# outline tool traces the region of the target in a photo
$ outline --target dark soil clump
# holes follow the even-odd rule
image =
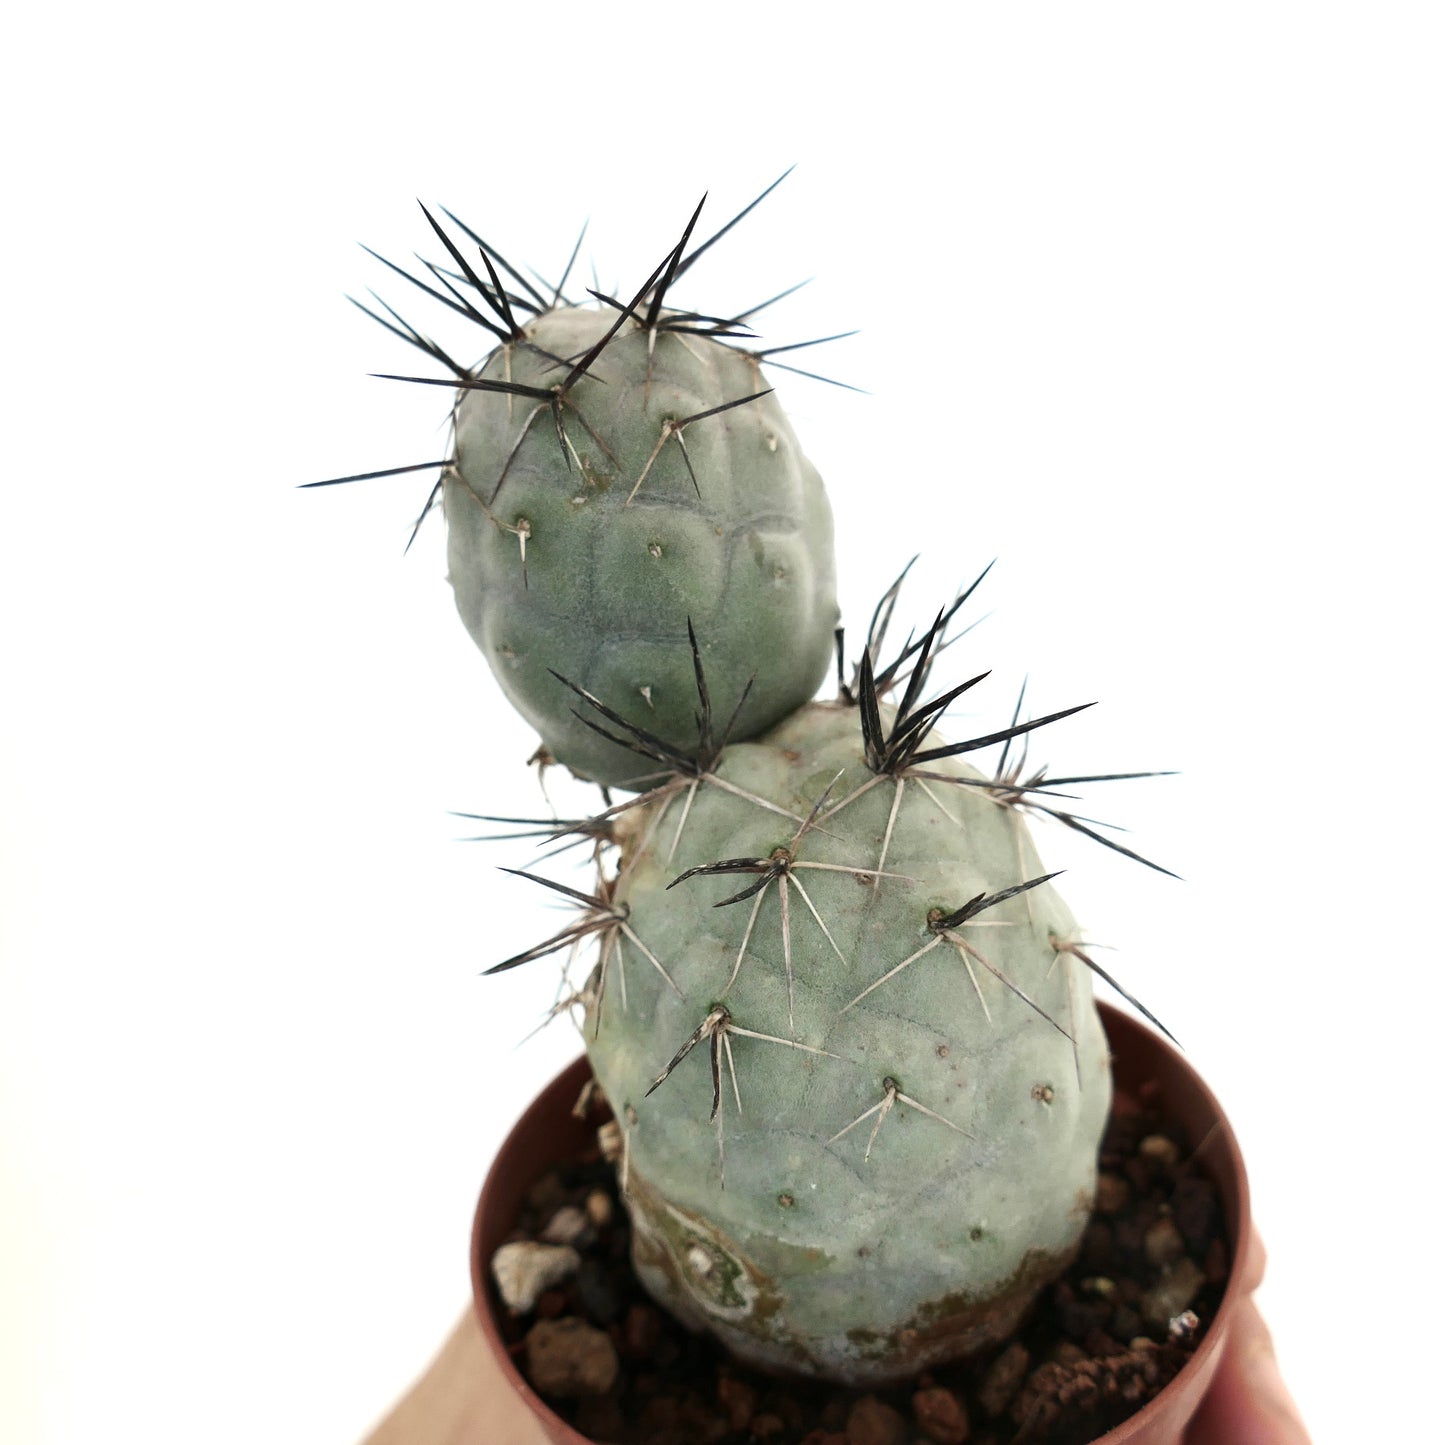
[[[533,1309],[519,1316],[498,1305],[503,1336],[520,1366],[561,1417],[588,1439],[612,1445],[1086,1445],[1136,1411],[1179,1372],[1215,1316],[1231,1264],[1216,1191],[1146,1100],[1114,1114],[1103,1144],[1095,1209],[1075,1265],[1041,1299],[1013,1342],[979,1360],[932,1369],[908,1384],[865,1392],[803,1380],[782,1381],[739,1365],[708,1337],[691,1335],[655,1305],[631,1272],[629,1220],[617,1197],[615,1173],[598,1148],[538,1180],[510,1239],[564,1241],[580,1254],[581,1265],[567,1281],[541,1293]],[[534,1366],[557,1380],[594,1380],[566,1399],[549,1392]],[[586,1365],[554,1364],[559,1338],[587,1351]]]

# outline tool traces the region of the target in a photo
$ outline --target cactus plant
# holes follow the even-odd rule
[[[438,287],[407,277],[500,341],[480,368],[463,368],[407,323],[383,323],[453,371],[455,446],[427,503],[444,495],[452,582],[465,623],[549,752],[585,777],[638,793],[582,820],[534,823],[543,836],[592,844],[597,869],[591,892],[530,871],[510,870],[569,899],[577,915],[556,934],[488,969],[492,974],[594,944],[585,972],[553,1013],[577,1012],[597,1080],[618,1116],[620,1185],[632,1216],[637,1271],[661,1303],[754,1363],[848,1381],[886,1381],[999,1342],[1076,1251],[1092,1205],[1098,1145],[1111,1102],[1107,1050],[1091,994],[1096,965],[1028,834],[1025,813],[1043,814],[1148,864],[1064,808],[1056,787],[1104,780],[1029,772],[1017,740],[1080,709],[1022,719],[952,744],[938,730],[948,708],[986,673],[929,696],[928,684],[969,587],[889,661],[883,649],[902,577],[881,602],[850,678],[839,632],[837,697],[812,702],[835,641],[831,528],[821,488],[750,353],[738,346],[743,321],[668,308],[667,289],[712,242],[687,250],[697,216],[632,299],[592,309],[549,302],[472,232],[485,277],[435,221],[458,272],[430,267]],[[965,760],[1002,748],[992,774]]]

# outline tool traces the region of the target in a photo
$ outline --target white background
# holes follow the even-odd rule
[[[448,810],[533,812],[532,737],[510,715],[450,607],[438,521],[402,556],[427,477],[301,493],[302,481],[444,455],[445,393],[366,377],[427,365],[343,300],[370,287],[459,348],[478,344],[358,249],[435,252],[414,198],[450,206],[504,250],[555,276],[584,218],[601,280],[626,292],[656,264],[703,190],[718,225],[791,163],[798,171],[692,278],[682,301],[736,310],[810,275],[817,281],[768,315],[779,343],[861,326],[863,335],[806,356],[871,395],[775,377],[835,501],[846,614],[855,627],[906,559],[923,553],[904,612],[916,620],[997,555],[962,666],[995,667],[986,720],[1004,715],[1025,672],[1039,710],[1099,698],[1100,707],[1051,731],[1034,755],[1072,771],[1178,767],[1182,776],[1101,789],[1094,807],[1189,880],[1179,884],[1049,830],[1040,845],[1108,961],[1182,1037],[1238,1126],[1273,1262],[1263,1304],[1319,1442],[1418,1438],[1436,1341],[1439,1196],[1424,1183],[1439,1150],[1438,563],[1442,367],[1441,34],[1432,5],[967,5],[940,19],[904,5],[850,21],[837,6],[731,4],[707,14],[669,5],[427,6],[75,7],[7,27],[4,406],[0,755],[0,1437],[19,1442],[355,1441],[426,1362],[467,1299],[466,1238],[478,1180],[519,1107],[576,1049],[564,1025],[513,1052],[552,997],[549,966],[483,981],[478,971],[556,925],[542,897],[494,868],[526,857],[470,843]]]

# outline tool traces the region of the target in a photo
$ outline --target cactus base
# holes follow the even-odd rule
[[[1099,1006],[1110,1046],[1117,1108],[1127,1112],[1147,1098],[1177,1130],[1217,1192],[1227,1243],[1235,1263],[1219,1304],[1186,1364],[1163,1389],[1127,1419],[1096,1438],[1099,1445],[1178,1445],[1218,1366],[1231,1314],[1244,1295],[1238,1269],[1250,1226],[1249,1196],[1242,1158],[1231,1128],[1206,1085],[1177,1052],[1144,1025],[1108,1005]],[[551,1167],[596,1149],[596,1122],[575,1119],[571,1111],[589,1074],[586,1059],[579,1059],[537,1098],[499,1151],[482,1193],[474,1224],[471,1262],[476,1314],[488,1351],[487,1371],[509,1390],[517,1422],[514,1439],[565,1445],[589,1445],[593,1438],[563,1418],[575,1407],[559,1401],[555,1408],[530,1389],[506,1344],[518,1327],[504,1318],[488,1280],[487,1261],[515,1227],[527,1190]],[[824,1388],[800,1383],[799,1390]],[[868,1389],[866,1380],[851,1382]]]

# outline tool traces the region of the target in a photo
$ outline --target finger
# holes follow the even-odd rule
[[[1252,1294],[1259,1286],[1264,1276],[1267,1259],[1267,1253],[1258,1229],[1253,1228],[1244,1252],[1240,1275],[1240,1287],[1245,1294]]]
[[[1215,1378],[1187,1437],[1188,1445],[1310,1445],[1309,1436],[1277,1365],[1270,1332],[1253,1301],[1245,1300],[1231,1322],[1224,1355]]]
[[[473,1308],[469,1307],[426,1373],[362,1445],[415,1445],[422,1440],[431,1445],[474,1445],[481,1441],[501,1441],[508,1445],[545,1445],[549,1436],[528,1408],[517,1388],[508,1380],[495,1352],[486,1345]]]

